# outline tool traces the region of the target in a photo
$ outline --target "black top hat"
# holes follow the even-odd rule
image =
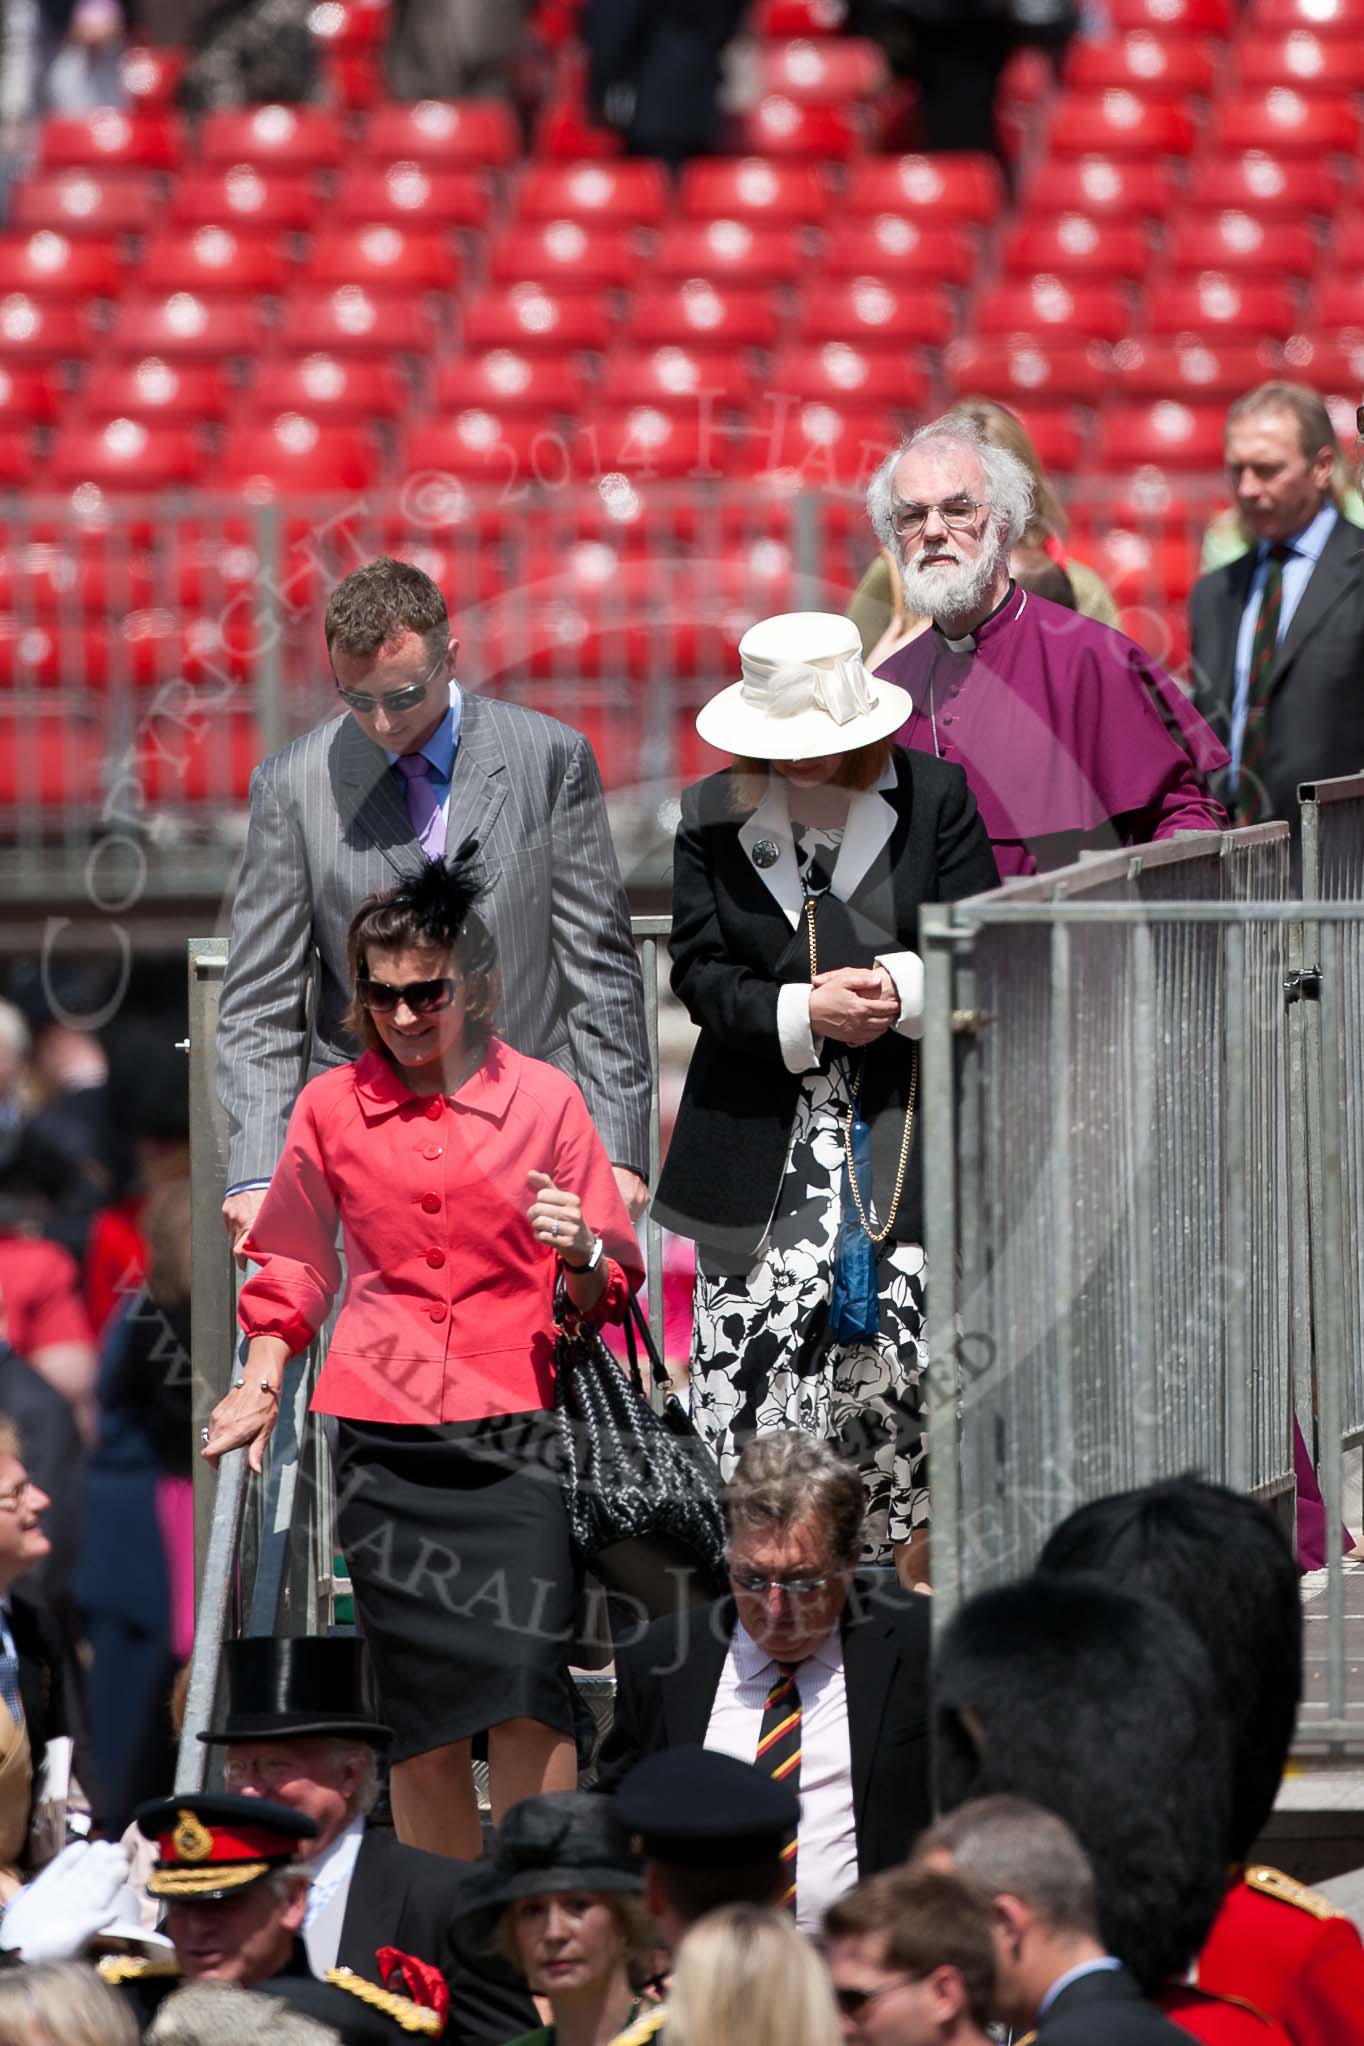
[[[142,1804],[134,1814],[140,1831],[158,1846],[157,1864],[146,1885],[150,1895],[201,1902],[218,1901],[233,1895],[298,1859],[301,1841],[316,1838],[318,1828],[312,1818],[272,1801],[232,1794],[186,1793]]]
[[[468,1920],[474,1941],[489,1944],[505,1906],[519,1898],[561,1891],[641,1892],[643,1879],[640,1863],[608,1799],[593,1793],[572,1791],[536,1795],[516,1803],[505,1815],[490,1858],[478,1864],[469,1878],[456,1916]]]
[[[375,1715],[369,1701],[369,1667],[364,1645],[357,1637],[249,1637],[225,1642],[221,1669],[226,1682],[227,1708],[222,1724],[198,1735],[204,1742],[220,1744],[254,1740],[277,1740],[325,1734],[350,1737],[373,1746],[387,1744],[391,1732]]]

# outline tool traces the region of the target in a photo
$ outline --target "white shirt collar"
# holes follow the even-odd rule
[[[340,1888],[349,1881],[354,1869],[366,1823],[364,1815],[357,1815],[346,1828],[310,1865],[311,1883],[305,1923],[311,1923]]]
[[[736,1621],[731,1647],[737,1677],[742,1681],[754,1679],[770,1668],[775,1669],[777,1660],[755,1641],[741,1621]],[[837,1623],[804,1660],[818,1664],[827,1670],[836,1670],[842,1666],[843,1658],[841,1626]]]

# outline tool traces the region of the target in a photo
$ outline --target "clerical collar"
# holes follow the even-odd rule
[[[1002,599],[973,631],[959,638],[951,638],[934,620],[932,628],[949,651],[955,654],[974,653],[983,638],[1000,624],[1011,622],[1021,615],[1027,601],[1027,592],[1018,590],[1017,585],[1011,580]],[[1017,600],[1010,609],[1011,600]]]

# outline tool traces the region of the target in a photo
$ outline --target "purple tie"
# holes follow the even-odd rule
[[[431,780],[431,762],[422,752],[398,757],[396,764],[405,779],[406,807],[416,836],[427,859],[439,859],[444,851],[445,831],[440,802]]]

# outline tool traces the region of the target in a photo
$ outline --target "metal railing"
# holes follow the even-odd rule
[[[197,1601],[195,1638],[177,1765],[176,1790],[196,1789],[204,1784],[210,1752],[197,1738],[213,1717],[222,1641],[237,1634],[326,1632],[349,1585],[334,1572],[334,1497],[330,1456],[322,1427],[308,1411],[326,1334],[286,1370],[280,1414],[262,1484],[249,1485],[245,1450],[223,1456],[216,1474],[196,1456],[194,1470]],[[191,1119],[193,1440],[240,1370],[235,1308],[236,1278],[220,1213],[226,1186],[226,1123],[214,1089],[217,1009],[229,950],[226,938],[192,940],[189,949],[189,1068]],[[659,947],[670,931],[670,918],[640,915],[631,919],[643,971],[647,1038],[652,1076],[648,1167],[653,1184],[660,1162],[658,1006]],[[662,1231],[651,1218],[645,1224],[647,1300],[651,1330],[663,1348]]]
[[[1364,778],[1334,793],[1319,832],[1353,898],[1318,903],[1290,898],[1288,827],[1277,825],[1108,856],[923,916],[926,1004],[923,1052],[935,1621],[941,1625],[964,1596],[1030,1566],[1047,1533],[1073,1506],[1108,1490],[1192,1467],[1290,1509],[1293,1501],[1293,1415],[1317,1442],[1328,1531],[1325,1631],[1299,1729],[1300,1742],[1338,1744],[1364,1740],[1364,1688],[1350,1694],[1340,1541],[1344,1446],[1359,1403],[1360,1075],[1358,1036]],[[1304,880],[1319,875],[1304,826]]]

